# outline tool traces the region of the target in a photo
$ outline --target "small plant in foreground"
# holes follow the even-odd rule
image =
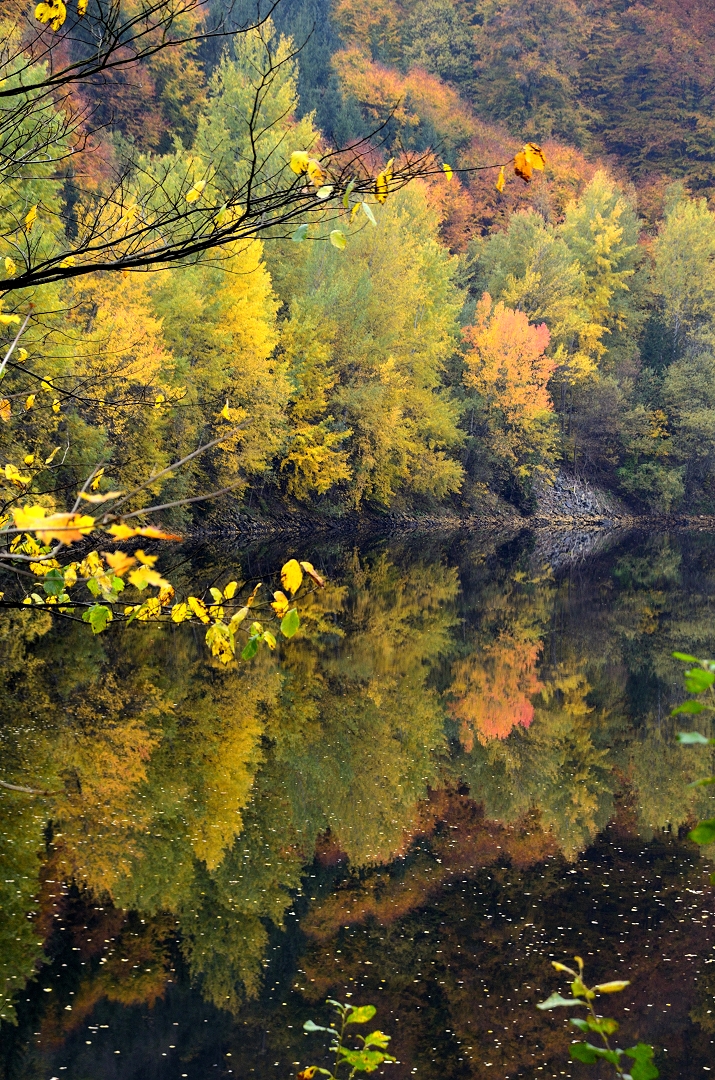
[[[358,1072],[371,1073],[384,1063],[395,1062],[395,1058],[385,1052],[391,1037],[378,1030],[364,1037],[349,1029],[349,1025],[368,1023],[376,1013],[376,1008],[372,1005],[356,1006],[341,1003],[332,999],[327,999],[327,1003],[333,1006],[339,1014],[336,1023],[328,1027],[322,1027],[309,1020],[304,1023],[304,1030],[309,1033],[322,1032],[329,1034],[331,1038],[330,1052],[336,1055],[332,1071],[314,1065],[306,1068],[297,1074],[299,1080],[311,1080],[317,1073],[334,1080],[338,1080],[339,1070],[344,1066],[350,1071],[342,1074],[344,1080],[349,1080]],[[345,1045],[345,1039],[351,1035],[361,1044],[353,1048]]]
[[[580,1006],[587,1008],[587,1016],[571,1018],[571,1024],[584,1034],[592,1034],[598,1037],[603,1045],[595,1045],[588,1041],[578,1041],[571,1044],[571,1059],[590,1064],[606,1061],[613,1065],[618,1080],[656,1080],[660,1073],[653,1063],[653,1047],[643,1042],[625,1050],[612,1047],[610,1037],[618,1031],[619,1025],[616,1020],[598,1015],[593,1004],[597,996],[619,992],[630,985],[629,981],[615,980],[590,987],[583,981],[584,964],[582,958],[575,956],[578,971],[558,962],[551,962],[555,969],[572,977],[570,987],[573,998],[564,998],[556,991],[545,1001],[536,1005],[540,1009],[545,1010],[563,1006],[569,1007]]]
[[[688,699],[673,710],[671,715],[681,714],[696,715],[708,711],[712,713],[715,709],[715,660],[699,659],[691,655],[676,652],[672,654],[674,658],[688,664],[698,665],[685,671],[685,683],[687,692],[697,696]],[[715,842],[715,817],[699,822],[689,834],[689,838],[699,845],[706,845]],[[715,746],[715,739],[708,738],[697,732],[680,732],[677,739],[681,744],[696,746]],[[692,787],[715,784],[715,777],[710,776],[695,782]],[[715,885],[715,874],[711,874],[710,880]]]

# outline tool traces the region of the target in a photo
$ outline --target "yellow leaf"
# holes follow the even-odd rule
[[[334,230],[330,232],[329,238],[332,245],[339,250],[345,250],[347,243],[347,239],[345,234],[340,230]]]
[[[225,588],[223,594],[225,599],[229,600],[233,598],[237,590],[238,586],[238,582],[234,580],[228,583]]]
[[[523,151],[525,159],[532,169],[541,171],[545,168],[546,160],[541,147],[535,143],[529,142],[524,146]]]
[[[79,492],[79,498],[92,504],[100,504],[114,499],[125,493],[122,491],[110,491],[102,494],[92,494],[85,492]]]
[[[13,277],[17,272],[17,268],[16,264],[13,259],[9,257],[5,257],[4,263],[6,272],[9,277]]]
[[[161,393],[156,395],[155,400],[154,407],[159,409],[165,401],[165,395]]]
[[[103,467],[98,470],[93,479],[90,485],[91,491],[96,491],[99,489],[100,483],[105,471]]]
[[[303,573],[299,561],[292,559],[283,565],[281,572],[281,582],[285,589],[293,596],[301,586],[303,578]]]
[[[309,159],[306,171],[311,182],[316,188],[320,188],[323,184],[326,176],[318,161],[314,159]]]
[[[19,486],[23,486],[31,481],[31,476],[22,476],[17,468],[14,464],[7,463],[4,469],[4,474],[6,479]]]
[[[523,179],[527,183],[531,181],[533,172],[532,166],[522,150],[514,156],[514,170],[516,175]]]
[[[276,591],[273,595],[275,600],[271,602],[271,606],[279,617],[282,617],[287,611],[290,605],[290,601],[282,591]]]
[[[23,458],[23,463],[27,465],[32,465],[35,460],[35,454],[28,454]]]
[[[252,593],[246,602],[246,607],[251,607],[255,600],[259,589],[261,588],[262,584],[260,581],[255,587]]]
[[[593,988],[596,992],[603,993],[611,993],[620,992],[630,985],[630,981],[620,980],[617,980],[597,985]]]
[[[76,260],[76,256],[69,256],[59,263],[60,268],[69,268],[75,264]]]
[[[43,380],[41,384],[41,389],[46,392],[52,392],[53,388],[47,381]]]
[[[144,565],[151,568],[154,567],[158,559],[158,555],[147,555],[142,549],[138,549],[135,553],[136,558]]]
[[[191,614],[187,604],[185,603],[177,603],[172,607],[171,616],[172,621],[176,623],[180,623],[190,618]]]
[[[495,185],[497,190],[501,193],[504,189],[506,181],[504,168],[503,165],[500,169],[498,177]]]
[[[307,172],[310,159],[309,154],[305,151],[295,151],[291,154],[290,163],[289,161],[290,167],[295,174],[299,176]]]
[[[25,409],[28,410],[32,408],[34,404],[36,396],[35,394],[31,394],[26,398],[25,405]]]
[[[35,18],[42,23],[50,23],[53,31],[57,32],[65,22],[66,16],[66,5],[63,0],[44,0],[37,5],[35,12]]]
[[[122,577],[136,562],[135,558],[120,550],[115,550],[115,553],[104,552],[102,553],[107,563],[112,569],[115,575]]]
[[[10,401],[4,398],[0,400],[0,419],[7,424],[11,418],[11,408]]]
[[[50,465],[61,448],[60,446],[57,446],[44,461],[44,465]]]
[[[160,589],[158,596],[159,603],[162,607],[168,605],[173,599],[175,595],[175,589],[169,584]]]
[[[187,202],[192,203],[199,199],[206,185],[206,180],[201,180],[196,182],[193,186],[187,193],[185,197]]]
[[[301,561],[300,566],[312,579],[321,588],[325,587],[325,581],[318,573],[310,562],[306,561]]]
[[[233,615],[229,623],[229,632],[234,634],[238,627],[243,621],[249,613],[249,606],[244,606]]]
[[[21,320],[19,316],[14,314],[5,314],[0,311],[0,325],[8,325],[19,324]]]
[[[180,541],[184,538],[181,535],[177,534],[168,533],[154,527],[148,526],[135,529],[135,534],[155,539],[174,541]]]
[[[205,624],[211,621],[204,603],[196,597],[190,596],[187,602],[192,612]]]
[[[453,177],[453,171],[450,165],[446,163],[442,163],[442,168],[445,174],[447,180],[450,181]]]
[[[225,405],[221,411],[220,416],[227,420],[231,419],[229,408],[228,399]]]
[[[88,4],[88,0],[77,0],[77,11],[80,18],[86,14]]]
[[[23,363],[27,358],[29,354],[27,350],[21,347],[17,351],[15,355],[15,359],[16,363]]]
[[[25,229],[29,232],[37,218],[38,212],[37,205],[33,205],[26,215],[24,221]]]
[[[163,578],[160,573],[147,566],[142,566],[129,573],[129,582],[141,591],[148,586],[154,586],[162,588],[168,587],[171,584]]]
[[[22,508],[15,508],[12,512],[16,528],[24,529],[30,532],[34,532],[41,541],[48,542],[54,539],[66,544],[79,540],[90,533],[94,527],[95,522],[92,516],[66,513],[58,513],[47,516],[47,512],[44,507],[34,506],[26,506]]]
[[[52,405],[52,412],[59,413],[61,405],[60,399],[54,399]]]
[[[110,526],[107,531],[118,540],[125,540],[138,535],[139,529],[128,526],[122,523],[123,524],[115,524]]]

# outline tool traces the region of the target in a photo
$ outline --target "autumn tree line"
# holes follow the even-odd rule
[[[715,361],[713,354],[715,218],[703,193],[662,171],[657,183],[633,188],[626,170],[566,143],[568,125],[524,118],[527,133],[546,132],[546,168],[526,185],[514,177],[497,191],[495,170],[469,172],[476,165],[508,161],[515,147],[493,110],[466,96],[458,71],[441,70],[435,35],[450,26],[467,35],[466,4],[418,4],[403,21],[399,3],[364,11],[344,0],[329,11],[308,3],[284,8],[245,33],[200,37],[197,12],[184,12],[184,45],[152,54],[42,101],[42,123],[53,131],[51,154],[21,118],[2,127],[5,162],[15,162],[2,194],[3,336],[6,348],[24,330],[3,372],[0,424],[5,505],[27,497],[63,511],[90,470],[103,462],[105,487],[126,489],[225,434],[213,448],[153,486],[152,497],[164,504],[219,490],[252,509],[302,508],[334,517],[351,510],[451,506],[472,511],[501,498],[528,511],[539,487],[564,466],[606,486],[642,509],[708,511],[714,507]],[[320,200],[329,188],[306,185],[318,214],[300,216],[300,205],[275,219],[275,176],[297,149],[325,155],[372,132],[379,140],[365,154],[376,171],[411,143],[416,154],[435,147],[455,171],[418,178],[383,199],[365,196],[343,226]],[[2,23],[6,41],[18,40],[7,85],[22,85],[51,61],[25,54],[13,6]],[[145,274],[134,263],[164,241],[168,244],[213,243],[172,268]],[[254,169],[274,201],[249,212],[221,192],[251,182]],[[205,503],[169,511],[180,525],[226,513],[225,504]],[[116,258],[109,271],[86,273],[81,254],[58,260],[57,251]],[[429,59],[415,50],[427,16],[433,29]],[[102,212],[89,223],[87,192],[94,192]],[[316,98],[319,71],[329,71],[322,97]],[[36,277],[22,288],[25,256]],[[151,176],[150,190],[137,185],[136,176]],[[147,205],[159,216],[147,225]]]

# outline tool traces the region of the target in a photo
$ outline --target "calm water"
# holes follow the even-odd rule
[[[82,625],[51,629],[40,616],[19,612],[0,621],[3,691],[1,777],[51,794],[0,793],[0,927],[2,1076],[18,1080],[166,1080],[244,1077],[287,1079],[309,1063],[326,1064],[321,1037],[302,1032],[304,1020],[329,1020],[328,996],[377,1007],[376,1024],[392,1036],[397,1063],[383,1070],[394,1079],[598,1076],[569,1062],[567,1017],[534,1009],[560,983],[549,962],[581,953],[593,978],[631,978],[632,988],[609,1001],[627,1039],[655,1043],[663,1078],[715,1077],[715,968],[712,866],[686,838],[689,821],[714,814],[707,788],[687,788],[713,765],[701,751],[678,747],[669,710],[683,697],[674,649],[715,656],[715,538],[703,532],[674,536],[620,536],[606,540],[454,537],[232,552],[208,547],[174,559],[174,579],[206,585],[235,576],[264,581],[288,554],[311,558],[330,581],[304,608],[304,629],[282,653],[223,670],[209,660],[195,628],[138,626],[93,638]]]

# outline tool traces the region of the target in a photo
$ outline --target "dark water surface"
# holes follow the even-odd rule
[[[0,790],[0,974],[2,981],[0,1071],[7,1080],[157,1080],[245,1077],[287,1079],[307,1064],[328,1064],[320,1034],[303,1034],[304,1020],[328,1021],[327,997],[373,1005],[398,1061],[377,1074],[402,1079],[612,1076],[568,1061],[568,1017],[534,1007],[561,984],[549,961],[582,955],[593,981],[628,977],[633,985],[606,1003],[622,1024],[621,1043],[653,1042],[662,1078],[715,1077],[715,910],[707,857],[686,839],[690,822],[713,813],[710,789],[687,787],[713,767],[707,752],[677,746],[670,709],[682,699],[682,666],[669,657],[673,649],[715,656],[715,538],[695,532],[668,536],[482,538],[468,535],[236,552],[207,547],[174,559],[173,580],[202,586],[236,577],[265,581],[287,555],[313,559],[330,583],[303,606],[303,628],[281,654],[223,668],[208,657],[199,628],[140,625],[94,637],[80,624],[51,628],[41,613],[6,614],[0,624],[2,695],[0,779],[49,792],[42,797]]]

